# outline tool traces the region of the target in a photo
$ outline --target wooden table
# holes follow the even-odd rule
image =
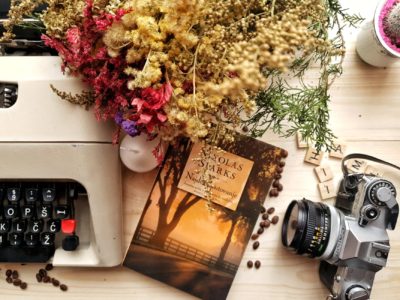
[[[332,127],[340,139],[346,141],[348,148],[347,152],[361,152],[377,156],[400,165],[400,90],[399,86],[400,64],[384,70],[370,67],[360,61],[355,53],[354,44],[358,29],[345,31],[348,44],[348,53],[345,61],[344,74],[336,83],[332,90],[331,117]],[[261,247],[255,252],[250,246],[245,254],[241,265],[229,295],[229,299],[276,299],[318,300],[325,299],[327,291],[320,282],[318,276],[318,261],[296,256],[284,249],[280,241],[280,226],[276,226],[267,231],[261,238]],[[69,285],[69,293],[62,293],[51,286],[35,283],[34,275],[39,265],[21,266],[3,265],[2,269],[9,267],[18,267],[22,278],[29,282],[29,290],[22,291],[5,283],[2,272],[0,283],[0,299],[75,299],[128,299],[191,299],[191,296],[125,268],[121,267],[110,269],[93,269],[55,268],[53,275]],[[266,205],[276,207],[278,215],[282,216],[291,200],[303,197],[318,201],[317,181],[312,166],[302,163],[306,151],[297,149],[294,139],[282,139],[270,134],[262,138],[266,141],[289,150],[290,154],[288,158],[283,179],[284,191],[277,199],[267,199]],[[136,174],[124,170],[125,200],[125,240],[128,247],[155,175],[155,171],[148,174]],[[400,228],[395,232],[390,232],[392,248],[387,268],[377,274],[371,299],[400,299]],[[359,12],[368,19],[372,16],[377,0],[345,1],[352,11]],[[400,173],[389,169],[384,169],[387,177],[395,183],[400,192]],[[334,169],[336,182],[340,179],[339,160],[325,158],[325,162]],[[246,263],[249,259],[262,261],[262,267],[258,270],[247,270]]]

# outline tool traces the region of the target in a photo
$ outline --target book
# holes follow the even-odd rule
[[[261,208],[279,168],[279,163],[284,155],[284,150],[244,135],[233,133],[234,139],[221,139],[217,148],[199,143],[194,144],[187,140],[182,140],[168,150],[145,207],[124,262],[125,266],[198,297],[202,299],[222,299],[226,298],[251,235],[260,213]]]

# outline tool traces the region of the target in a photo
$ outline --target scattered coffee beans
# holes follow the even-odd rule
[[[40,268],[39,273],[42,277],[45,277],[47,275],[47,271],[45,269],[41,269]]]
[[[253,249],[255,250],[259,248],[260,244],[257,240],[256,242],[253,243]]]
[[[286,150],[282,150],[281,154],[283,158],[287,158],[288,156],[288,151]]]
[[[260,211],[261,214],[264,214],[266,212],[266,208],[263,206],[261,206]]]
[[[262,217],[263,220],[267,220],[268,218],[268,214],[263,214]]]
[[[247,263],[248,268],[252,268],[253,266],[253,261],[249,260]]]
[[[257,240],[259,236],[258,234],[253,234],[251,237],[252,240]]]
[[[277,197],[279,194],[278,190],[276,188],[272,188],[274,189],[271,189],[269,194],[270,194],[271,197]]]
[[[284,173],[283,172],[283,168],[281,167],[277,167],[277,169],[276,170],[278,174]]]
[[[9,269],[5,271],[7,272],[5,273],[7,277],[10,277],[12,274],[12,270]]]
[[[42,282],[43,277],[38,273],[36,274],[36,278],[38,282]]]
[[[279,166],[283,168],[284,166],[285,168],[286,163],[283,161],[282,160],[279,164]]]
[[[264,231],[264,228],[262,227],[260,227],[257,232],[260,236]]]
[[[279,217],[278,216],[274,216],[271,221],[272,224],[276,225],[279,221]]]
[[[68,289],[68,288],[65,284],[61,284],[60,287],[61,290],[63,291],[67,291]]]
[[[60,283],[57,279],[53,278],[52,279],[52,284],[56,287],[57,287],[61,284]]]
[[[273,187],[278,188],[279,184],[280,184],[279,180],[275,180],[273,183]]]
[[[13,281],[11,277],[7,277],[6,280],[7,283],[11,284]]]
[[[26,282],[22,282],[20,285],[20,287],[23,291],[24,290],[27,288],[27,283]]]
[[[275,177],[276,180],[280,180],[282,177],[282,175],[281,174],[277,174]]]
[[[12,270],[12,275],[11,275],[13,279],[17,279],[19,276],[18,271],[14,270],[13,272]]]
[[[271,222],[272,221],[266,220],[262,223],[264,224],[263,227],[265,228],[269,228],[271,224]]]
[[[267,211],[268,214],[270,215],[274,213],[275,212],[275,208],[274,207],[270,207]]]
[[[50,280],[51,280],[49,276],[47,276],[47,275],[43,277],[43,282],[46,283],[50,282]]]
[[[258,269],[260,268],[261,264],[261,263],[258,259],[255,263],[255,268]]]

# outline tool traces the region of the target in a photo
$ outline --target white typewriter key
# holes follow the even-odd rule
[[[159,138],[149,141],[147,135],[143,134],[137,137],[125,136],[123,139],[120,146],[120,157],[124,165],[129,169],[135,172],[142,173],[147,172],[152,170],[158,166],[158,162],[153,152],[160,144],[160,140]],[[163,149],[160,151],[164,152]],[[164,148],[163,146],[160,147]]]

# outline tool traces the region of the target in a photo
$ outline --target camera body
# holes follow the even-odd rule
[[[332,216],[330,240],[328,244],[327,252],[320,256],[322,260],[319,271],[321,280],[331,292],[331,299],[356,300],[369,299],[375,275],[380,270],[386,265],[390,248],[389,238],[387,230],[394,230],[398,215],[398,207],[395,188],[391,182],[377,177],[363,174],[354,174],[342,179],[335,205],[336,211]],[[329,251],[333,246],[333,252]]]
[[[387,231],[395,229],[399,211],[399,207],[396,198],[396,189],[390,181],[372,175],[362,174],[348,174],[345,171],[345,175],[341,182],[334,206],[307,200],[294,201],[290,204],[286,213],[282,229],[282,241],[285,246],[290,248],[298,254],[316,258],[321,260],[319,271],[320,279],[331,292],[327,299],[348,300],[366,300],[370,298],[375,273],[379,271],[386,266],[390,248],[389,237]]]

